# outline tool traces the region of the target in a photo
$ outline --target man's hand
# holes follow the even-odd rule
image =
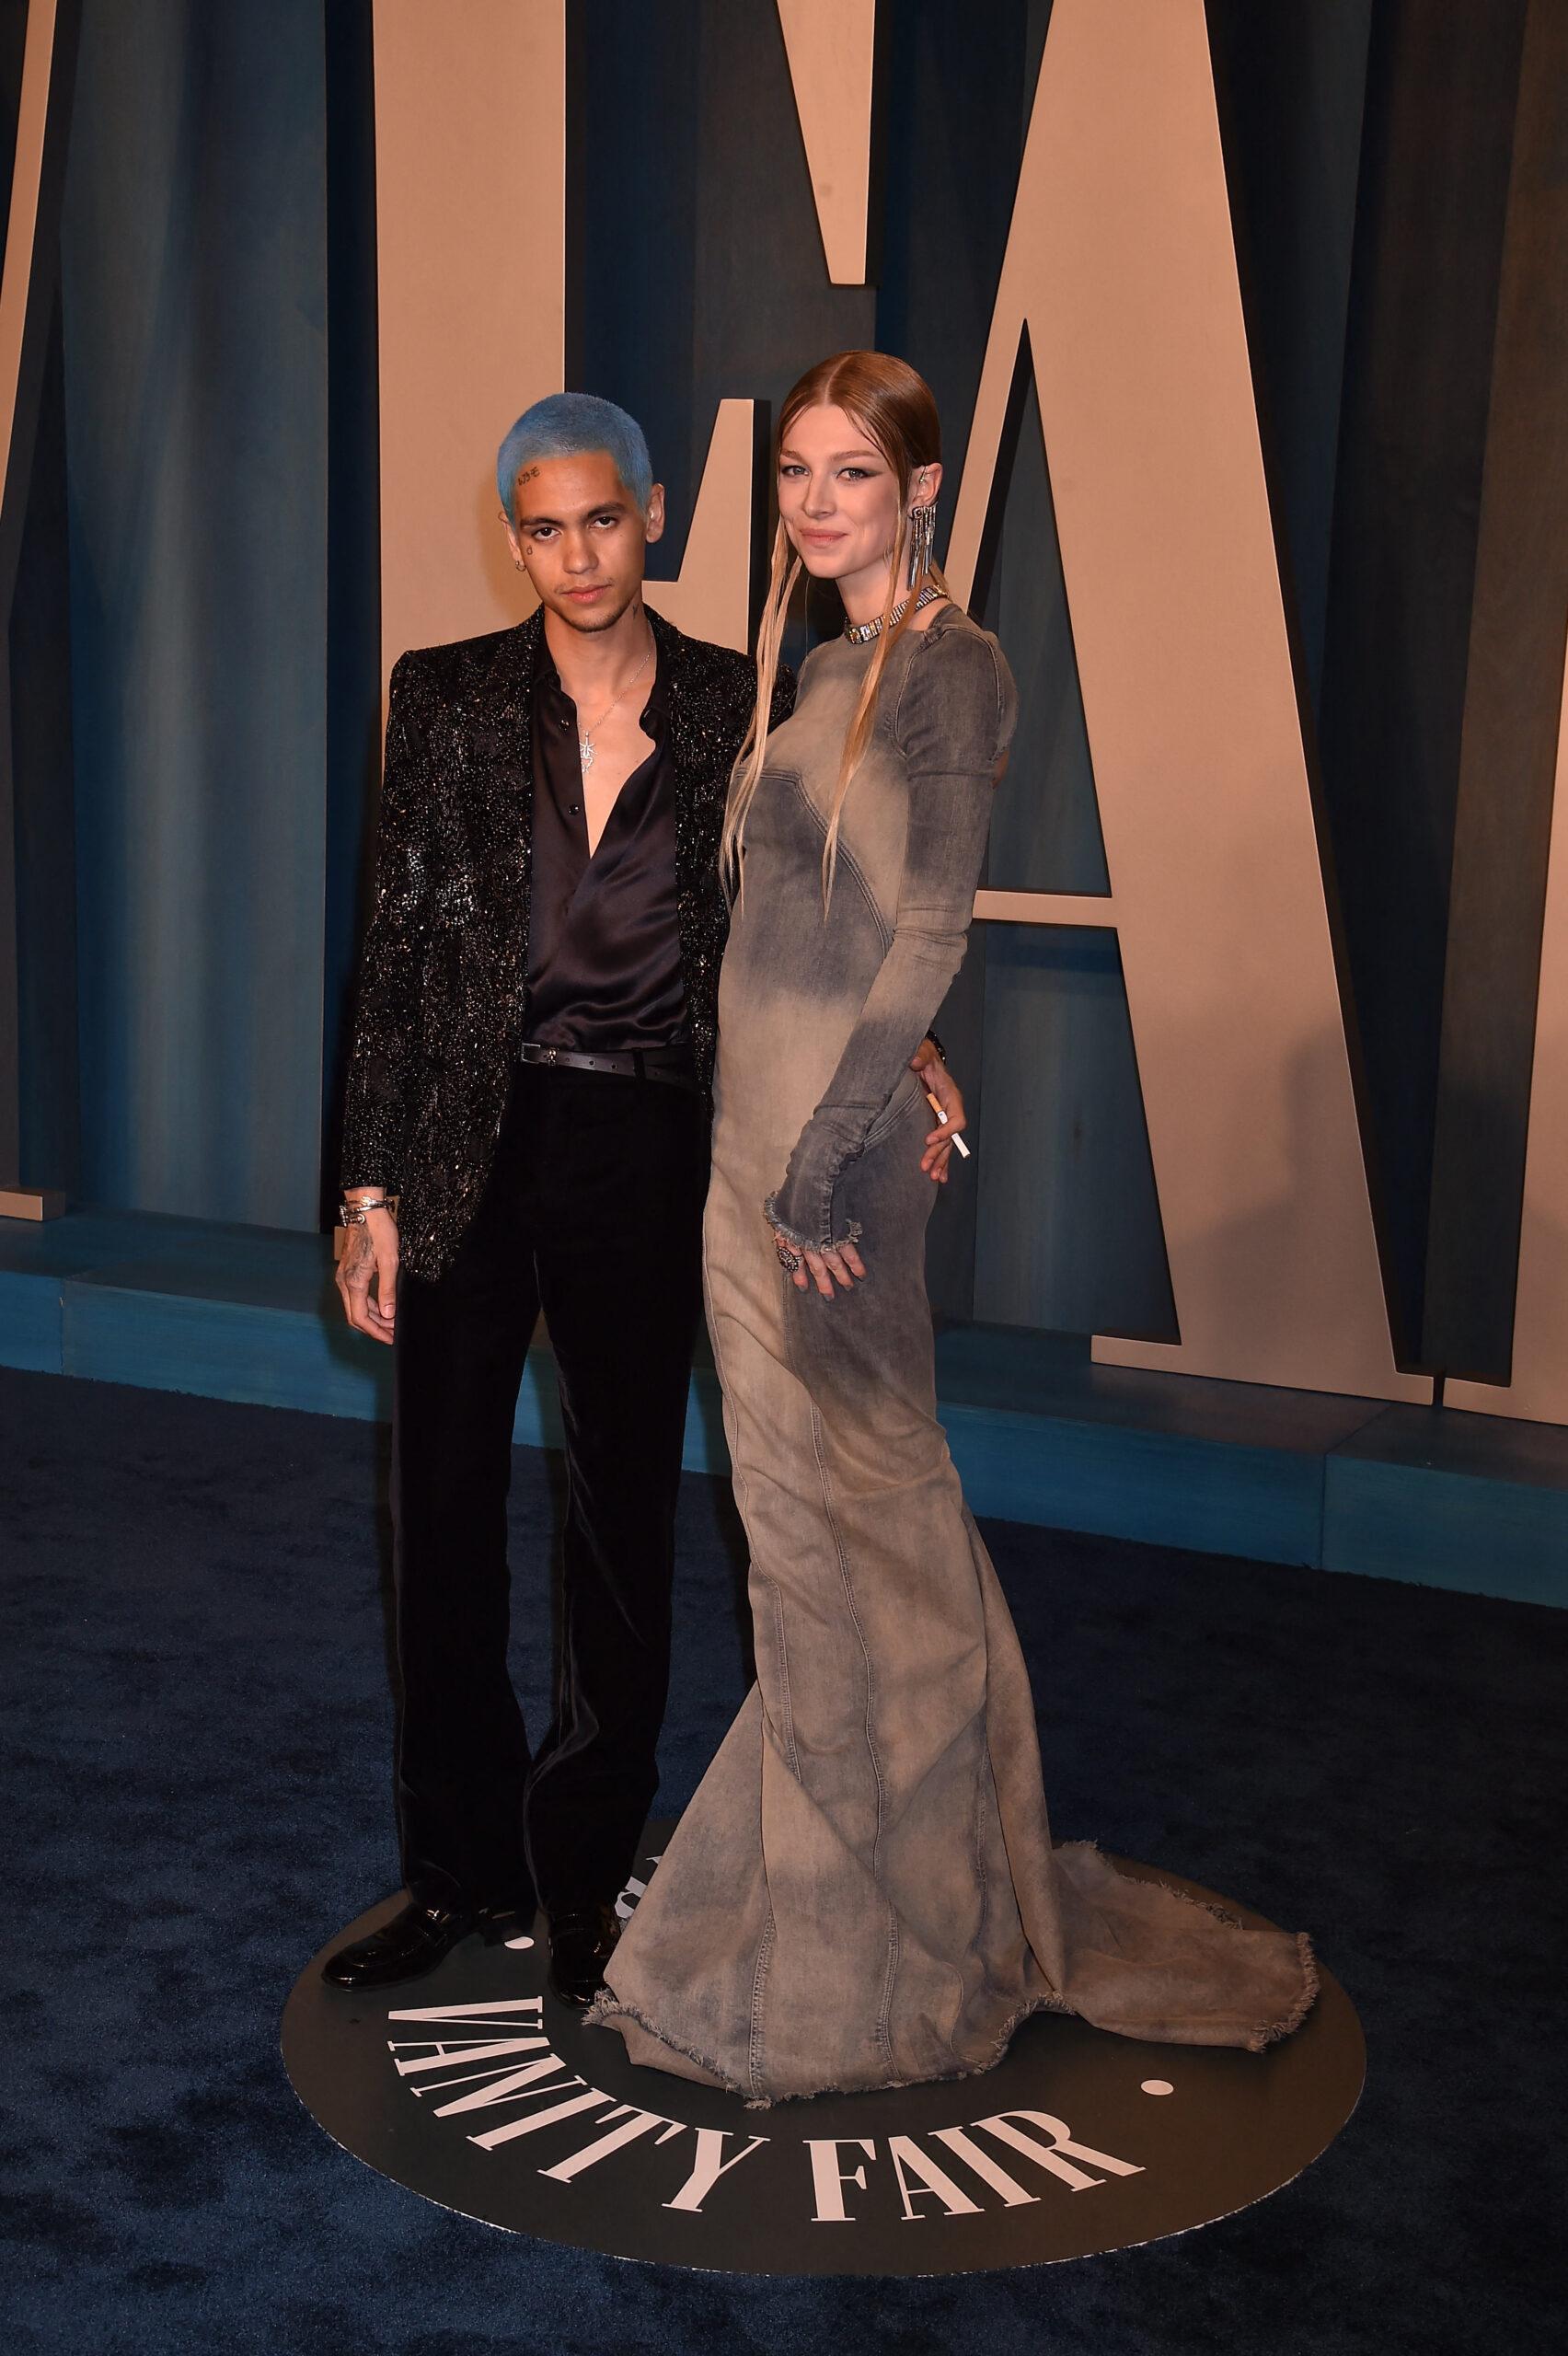
[[[934,1096],[946,1118],[946,1125],[935,1127],[925,1138],[920,1168],[937,1184],[947,1184],[954,1138],[967,1125],[963,1094],[929,1037],[924,1039],[910,1063],[928,1094]]]
[[[391,1213],[382,1209],[367,1211],[364,1225],[348,1228],[346,1244],[337,1265],[336,1281],[351,1327],[387,1345],[394,1341],[397,1285],[399,1255],[397,1226]]]

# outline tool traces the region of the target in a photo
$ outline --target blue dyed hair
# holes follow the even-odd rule
[[[631,416],[611,401],[588,394],[562,391],[536,401],[516,421],[500,445],[497,463],[498,488],[507,519],[515,521],[513,499],[518,474],[525,465],[543,459],[606,452],[615,462],[619,479],[641,513],[646,514],[653,480],[651,456],[642,429]]]

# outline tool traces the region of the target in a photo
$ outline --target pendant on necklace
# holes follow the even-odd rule
[[[595,749],[591,736],[584,736],[580,741],[580,760],[582,771],[585,777],[594,763],[596,756]]]

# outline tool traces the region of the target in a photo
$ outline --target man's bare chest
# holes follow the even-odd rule
[[[655,750],[654,741],[643,732],[638,714],[622,715],[617,712],[586,733],[581,713],[578,729],[580,757],[582,761],[582,802],[590,857],[594,856],[623,790]]]

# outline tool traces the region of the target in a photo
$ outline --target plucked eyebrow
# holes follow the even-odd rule
[[[829,463],[836,465],[850,459],[870,458],[874,463],[883,463],[880,453],[867,447],[861,446],[832,454]],[[787,446],[780,451],[780,457],[793,459],[803,462],[802,454]]]
[[[520,514],[517,519],[517,528],[534,527],[543,525],[559,527],[573,521],[585,521],[602,515],[624,515],[631,513],[628,502],[613,500],[594,502],[579,511],[576,518],[565,518],[530,512]]]

